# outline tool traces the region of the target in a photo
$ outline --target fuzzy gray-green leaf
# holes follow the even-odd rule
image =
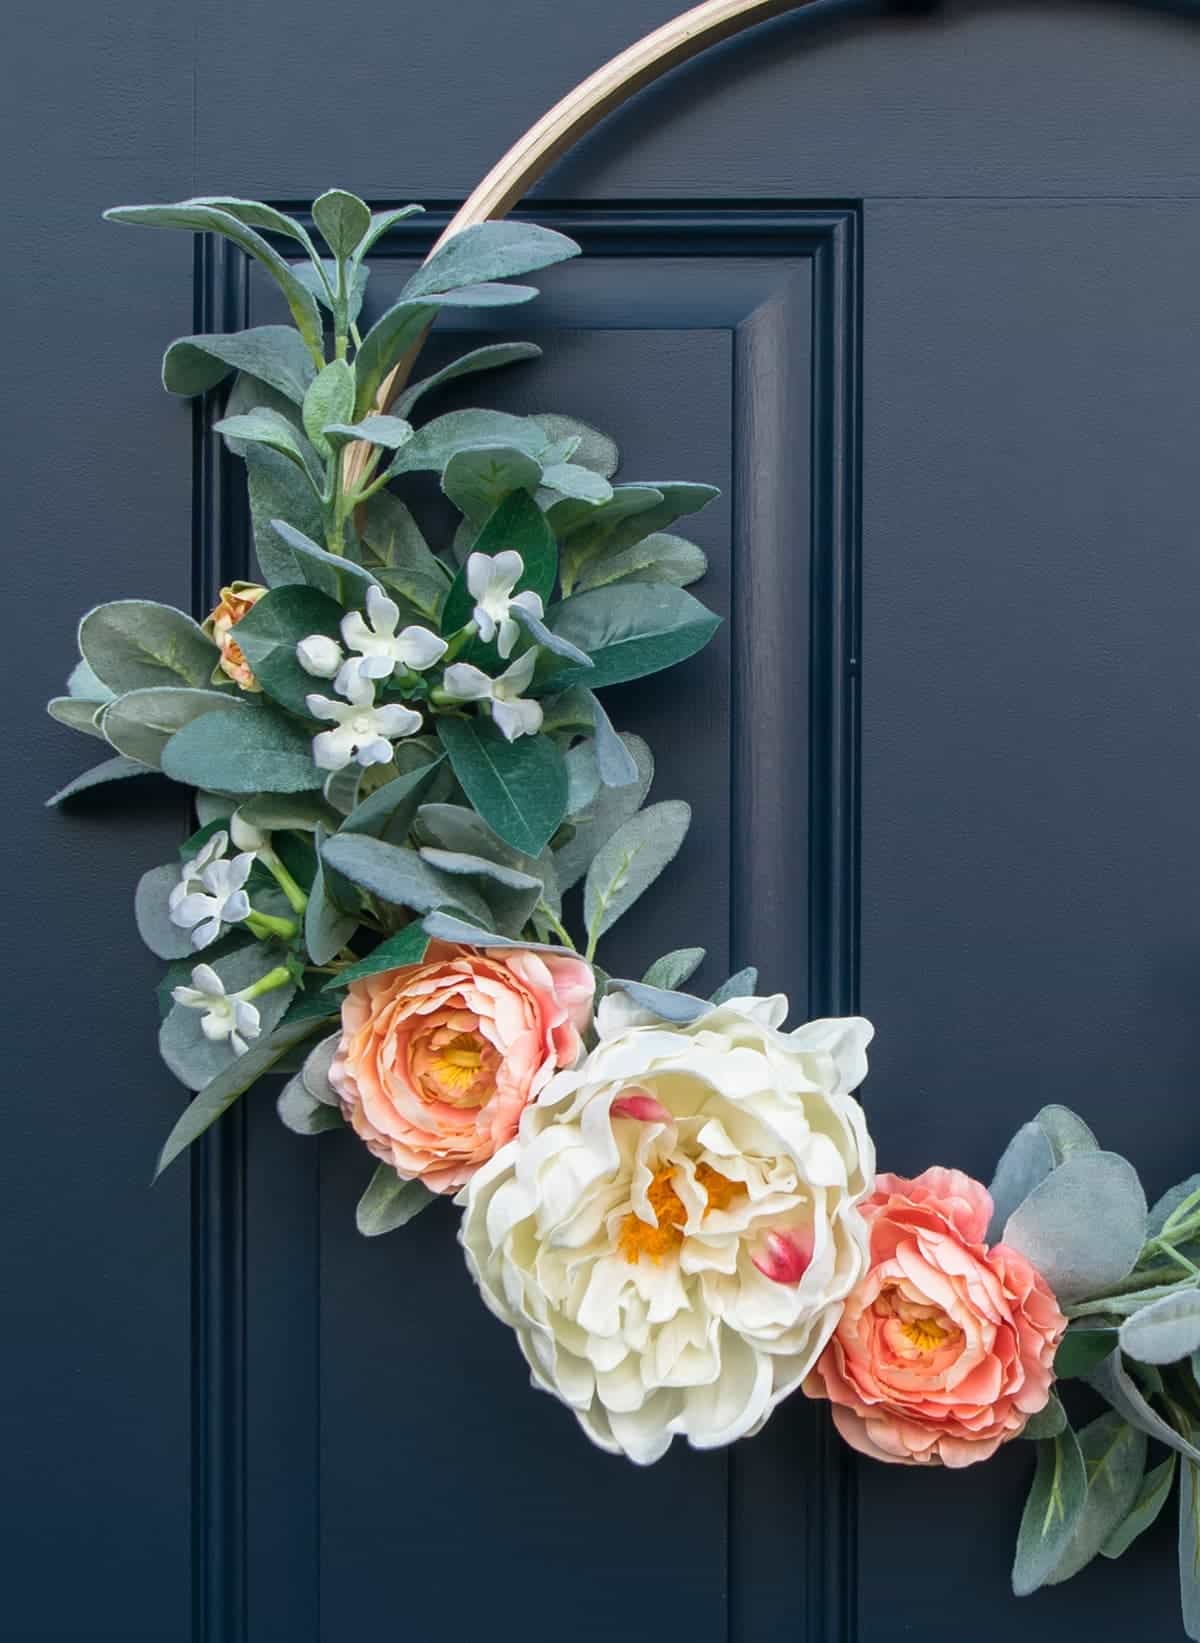
[[[151,601],[134,599],[111,602],[94,608],[83,617],[79,629],[80,652],[98,678],[114,693],[159,686],[186,686],[200,688],[208,686],[219,652],[193,619],[180,610]]]
[[[191,785],[237,795],[256,795],[262,792],[285,793],[309,791],[320,787],[324,776],[311,759],[311,738],[299,727],[272,708],[250,709],[230,708],[195,719],[172,736],[163,751],[162,768],[171,778]]]
[[[268,384],[299,406],[316,373],[313,358],[298,332],[291,326],[268,325],[228,334],[195,335],[178,339],[167,348],[162,367],[163,386],[170,392],[188,398],[210,389],[236,369]]]
[[[591,938],[603,935],[637,900],[678,853],[690,825],[691,807],[682,801],[664,801],[634,815],[617,830],[597,854],[587,874],[584,893],[584,919]]]
[[[1048,1582],[1067,1550],[1087,1497],[1086,1468],[1077,1439],[1068,1426],[1056,1437],[1039,1443],[1036,1474],[1021,1520],[1012,1577],[1013,1590],[1017,1596],[1027,1596]]]
[[[437,1195],[430,1192],[419,1180],[403,1180],[388,1165],[380,1164],[376,1169],[356,1208],[356,1223],[358,1231],[365,1237],[380,1236],[403,1226],[434,1201]]]
[[[1105,1152],[1081,1153],[1070,1156],[1031,1192],[1006,1223],[1003,1241],[1024,1255],[1044,1277],[1061,1305],[1079,1301],[1119,1284],[1132,1270],[1144,1242],[1147,1211],[1144,1193],[1134,1167],[1117,1154]]]
[[[158,766],[167,742],[176,731],[206,713],[238,707],[237,699],[222,691],[165,686],[134,690],[121,695],[106,708],[103,718],[103,734],[117,752],[148,765]]]

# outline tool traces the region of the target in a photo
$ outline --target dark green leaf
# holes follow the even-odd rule
[[[573,596],[548,612],[547,625],[591,657],[595,671],[565,669],[554,678],[559,687],[580,677],[592,690],[652,674],[684,660],[706,646],[720,624],[720,619],[683,590],[666,585],[622,585]]]
[[[354,981],[374,974],[386,972],[421,962],[425,957],[430,938],[420,923],[414,922],[382,942],[366,957],[340,971],[337,975],[325,984],[327,991],[343,987]]]
[[[1108,1535],[1100,1549],[1102,1556],[1116,1560],[1157,1520],[1169,1496],[1177,1465],[1177,1456],[1172,1452],[1166,1460],[1145,1475],[1138,1497],[1124,1518]]]
[[[438,732],[460,785],[482,818],[502,840],[528,855],[538,856],[561,823],[566,808],[567,778],[562,756],[547,736],[526,736],[509,743],[489,720],[443,717],[438,719]]]
[[[414,850],[386,843],[364,834],[349,834],[342,832],[327,840],[322,848],[322,860],[350,881],[387,904],[422,913],[444,906],[456,909],[484,925],[488,923],[488,907],[470,888],[428,866]]]
[[[492,558],[501,551],[514,550],[520,554],[525,569],[514,591],[534,591],[546,603],[553,592],[557,563],[557,548],[544,516],[528,492],[518,491],[507,497],[487,520],[472,550]],[[471,619],[474,603],[467,586],[465,566],[459,572],[446,598],[442,616],[442,631],[447,634],[455,632]]]
[[[327,691],[327,681],[309,675],[297,661],[296,646],[304,638],[318,634],[339,640],[344,608],[316,587],[288,584],[274,588],[254,604],[237,625],[237,641],[259,683],[270,696],[292,712],[306,717],[306,695]]]
[[[1063,1338],[1057,1350],[1054,1367],[1055,1377],[1061,1380],[1088,1377],[1115,1350],[1117,1343],[1117,1331],[1112,1327],[1072,1324]]]
[[[366,834],[393,844],[402,844],[406,841],[420,806],[426,799],[433,781],[443,764],[442,756],[435,756],[426,764],[404,773],[387,782],[357,804],[343,823],[340,831],[344,834]]]
[[[1065,1411],[1057,1395],[1051,1394],[1049,1400],[1043,1409],[1029,1418],[1020,1435],[1023,1439],[1037,1441],[1056,1437],[1063,1431],[1067,1423]]]

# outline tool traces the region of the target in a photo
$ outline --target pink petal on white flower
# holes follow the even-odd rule
[[[777,1283],[791,1285],[799,1283],[812,1260],[812,1240],[810,1234],[795,1234],[771,1230],[765,1235],[764,1248],[751,1257],[753,1265],[770,1280]]]
[[[646,1091],[636,1090],[626,1093],[611,1105],[610,1112],[612,1116],[627,1117],[642,1122],[670,1123],[673,1117],[667,1108]]]

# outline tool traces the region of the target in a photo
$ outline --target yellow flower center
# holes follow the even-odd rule
[[[431,1070],[440,1084],[449,1091],[460,1092],[472,1085],[482,1063],[482,1049],[477,1039],[467,1034],[460,1034],[443,1047],[433,1058]]]
[[[901,1324],[901,1332],[909,1343],[921,1353],[930,1353],[936,1351],[955,1335],[957,1331],[946,1327],[933,1318],[925,1317],[915,1317]]]
[[[623,1219],[618,1241],[619,1250],[629,1264],[636,1264],[644,1253],[655,1264],[682,1245],[687,1212],[671,1184],[676,1168],[667,1164],[656,1171],[647,1192],[647,1198],[656,1218],[653,1226],[633,1212]],[[723,1210],[733,1201],[747,1193],[743,1183],[730,1180],[702,1161],[695,1168],[696,1179],[706,1196],[706,1215],[713,1210]]]

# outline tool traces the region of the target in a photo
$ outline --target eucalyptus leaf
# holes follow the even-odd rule
[[[532,493],[541,481],[542,469],[536,460],[516,448],[489,444],[455,452],[447,463],[442,478],[442,487],[447,497],[469,519],[480,525],[496,510],[506,497],[515,492]]]
[[[1200,1349],[1200,1294],[1194,1289],[1164,1296],[1134,1313],[1122,1323],[1119,1334],[1121,1350],[1141,1363],[1160,1365],[1174,1363]]]
[[[248,610],[237,625],[237,641],[263,691],[290,711],[305,718],[308,714],[306,699],[310,693],[326,694],[329,682],[306,673],[297,657],[297,644],[308,636],[321,635],[340,641],[344,608],[334,599],[314,586],[287,584],[271,589]]]
[[[340,833],[326,841],[321,852],[323,862],[384,903],[422,913],[442,907],[453,908],[485,927],[489,921],[488,905],[469,886],[428,866],[414,850],[383,842],[368,835]]]
[[[668,991],[675,991],[694,974],[704,959],[706,950],[702,946],[676,950],[661,957],[652,963],[642,978],[642,984]]]
[[[115,693],[99,679],[87,662],[82,657],[72,670],[67,681],[67,690],[69,697],[97,704],[112,700]]]
[[[152,768],[122,756],[106,760],[79,775],[44,801],[47,807],[56,806],[80,793],[116,780],[121,780],[131,777],[156,773]]]
[[[291,326],[268,325],[228,334],[195,335],[178,339],[167,348],[162,367],[162,381],[167,391],[188,398],[213,388],[235,369],[264,382],[299,406],[316,374],[313,357],[298,332]]]
[[[295,1133],[308,1136],[343,1127],[344,1121],[339,1110],[317,1100],[307,1088],[302,1074],[296,1074],[287,1083],[277,1099],[277,1112],[284,1125]]]
[[[107,703],[100,700],[88,700],[69,695],[51,699],[47,704],[47,713],[56,721],[74,730],[105,740],[105,733],[97,721]]]
[[[1084,1120],[1068,1108],[1060,1105],[1048,1105],[1040,1110],[1035,1120],[1042,1129],[1051,1145],[1056,1166],[1077,1153],[1100,1151],[1096,1137]]]
[[[320,787],[324,776],[312,761],[310,738],[303,730],[273,710],[266,707],[251,711],[235,707],[210,713],[187,724],[170,739],[163,751],[162,768],[166,774],[183,783],[236,795],[257,795],[261,792],[284,793],[308,791]]]
[[[1152,1238],[1161,1235],[1170,1219],[1187,1201],[1200,1193],[1200,1174],[1190,1176],[1167,1191],[1153,1206],[1148,1221],[1148,1237]],[[1200,1204],[1196,1209],[1200,1213]]]
[[[612,500],[613,488],[607,480],[587,467],[571,462],[560,462],[546,465],[542,471],[542,485],[561,496],[597,504]]]
[[[753,996],[758,983],[758,972],[756,966],[747,966],[732,975],[714,991],[710,999],[716,1007],[731,999]]]
[[[438,733],[455,774],[466,795],[488,826],[505,842],[531,856],[539,855],[561,823],[566,809],[567,779],[563,758],[551,740],[544,735],[524,736],[510,743],[489,720],[442,717],[438,721]]]
[[[103,734],[118,753],[147,765],[158,766],[167,742],[176,731],[204,714],[219,710],[239,709],[238,701],[226,692],[167,686],[133,690],[122,695],[106,707],[103,720]]]
[[[1102,1556],[1116,1560],[1148,1529],[1156,1522],[1169,1496],[1177,1465],[1177,1456],[1172,1452],[1161,1464],[1145,1474],[1139,1494],[1126,1515],[1108,1535],[1100,1549]]]
[[[434,756],[429,762],[393,778],[358,803],[343,822],[340,830],[342,834],[365,834],[395,844],[404,844],[415,821],[419,808],[428,796],[433,782],[443,765],[442,756]]]
[[[180,685],[201,688],[208,684],[220,653],[190,616],[174,608],[147,600],[114,601],[94,608],[83,617],[79,629],[79,644],[82,655],[98,678],[116,694],[143,688]]]
[[[211,1040],[204,1035],[202,1025],[205,1012],[176,1002],[159,1029],[159,1049],[166,1066],[193,1091],[206,1088],[211,1081],[238,1059],[229,1039]],[[196,954],[196,962],[209,962],[230,995],[246,988],[283,962],[283,950],[271,944],[244,945],[210,962],[205,954]],[[289,983],[264,993],[253,1001],[260,1015],[262,1038],[269,1038],[281,1019],[295,991],[295,984]]]
[[[410,385],[396,400],[394,409],[398,415],[406,417],[421,398],[450,382],[468,374],[541,357],[542,351],[536,344],[521,342],[489,344],[467,353],[435,373]]]
[[[135,894],[135,918],[139,934],[150,951],[164,960],[174,960],[189,956],[193,951],[189,931],[174,923],[170,918],[169,897],[181,880],[179,864],[170,863],[150,869],[141,876]],[[196,962],[203,962],[202,955],[197,955]]]
[[[380,1163],[376,1169],[356,1208],[356,1225],[361,1235],[370,1237],[382,1235],[402,1227],[435,1200],[437,1195],[432,1193],[418,1180],[404,1180],[389,1166]]]
[[[1038,1185],[1009,1218],[1004,1229],[1004,1242],[1025,1256],[1044,1278],[1061,1305],[1082,1300],[1121,1283],[1134,1268],[1144,1241],[1147,1214],[1145,1196],[1133,1165],[1110,1151],[1072,1154]]]
[[[584,892],[584,917],[591,941],[604,934],[637,900],[678,853],[690,825],[691,807],[682,801],[666,801],[639,812],[618,828],[596,855],[587,874]]]
[[[1087,1497],[1065,1549],[1046,1580],[1046,1584],[1058,1584],[1070,1579],[1095,1558],[1110,1535],[1123,1522],[1138,1496],[1146,1461],[1147,1437],[1115,1413],[1105,1413],[1079,1433],[1079,1445],[1087,1475]]]
[[[309,582],[314,580],[304,559],[274,530],[271,521],[277,518],[286,519],[307,541],[324,529],[320,502],[306,474],[287,458],[264,446],[251,445],[245,449],[249,500],[256,556],[264,581],[271,586]],[[334,592],[339,584],[331,573],[325,579],[327,592]]]
[[[427,951],[430,938],[420,923],[413,922],[383,941],[366,957],[346,967],[326,984],[326,990],[340,988],[356,980],[421,962]]]
[[[574,595],[548,612],[548,627],[591,657],[594,668],[583,681],[593,690],[645,676],[687,659],[705,646],[719,627],[721,620],[682,589],[666,585],[617,586]],[[566,670],[557,677],[556,683],[566,684],[578,676]]]
[[[620,827],[640,809],[653,780],[654,764],[650,749],[643,739],[623,732],[620,739],[637,766],[637,781],[618,788],[603,788],[595,793],[584,813],[570,816],[576,828],[573,837],[555,853],[555,864],[560,886],[565,891],[583,877],[595,855]]]
[[[252,222],[278,229],[280,223],[291,225],[281,230],[310,244],[307,235],[290,219],[249,202],[230,200],[213,201],[198,198],[173,204],[120,207],[104,212],[105,219],[121,223],[177,228],[199,232],[216,232],[224,235],[265,266],[281,288],[303,340],[315,357],[323,350],[323,329],[315,300],[283,258],[248,224]]]
[[[160,1154],[156,1171],[156,1178],[195,1140],[209,1128],[246,1089],[283,1057],[292,1046],[311,1034],[314,1028],[313,1021],[303,1021],[278,1027],[274,1032],[253,1042],[245,1055],[236,1058],[211,1081],[189,1104],[172,1130]]]
[[[324,828],[318,828],[315,836],[317,848],[317,868],[305,910],[304,925],[305,946],[313,965],[327,965],[346,945],[358,927],[358,918],[338,905],[328,888],[321,853],[325,840]]]
[[[343,259],[350,257],[372,226],[370,209],[358,196],[339,189],[325,191],[313,202],[312,211],[314,223],[336,258]]]
[[[353,418],[355,403],[355,374],[352,366],[342,359],[334,359],[317,374],[308,388],[302,404],[303,425],[309,440],[320,455],[327,458],[331,449],[324,433],[325,425],[347,422]]]
[[[1010,1217],[1036,1187],[1050,1175],[1056,1165],[1053,1148],[1044,1130],[1035,1120],[1021,1126],[1002,1154],[989,1188],[993,1209],[986,1242],[993,1244],[1001,1241],[1004,1228]]]
[[[1087,1473],[1079,1443],[1068,1425],[1057,1437],[1039,1443],[1036,1475],[1021,1520],[1012,1577],[1013,1591],[1018,1596],[1027,1596],[1049,1581],[1061,1561],[1067,1554],[1087,1498]]]
[[[406,299],[436,295],[471,284],[496,280],[531,272],[580,254],[578,245],[564,235],[528,222],[490,221],[469,226],[442,243],[410,279],[403,290]]]

